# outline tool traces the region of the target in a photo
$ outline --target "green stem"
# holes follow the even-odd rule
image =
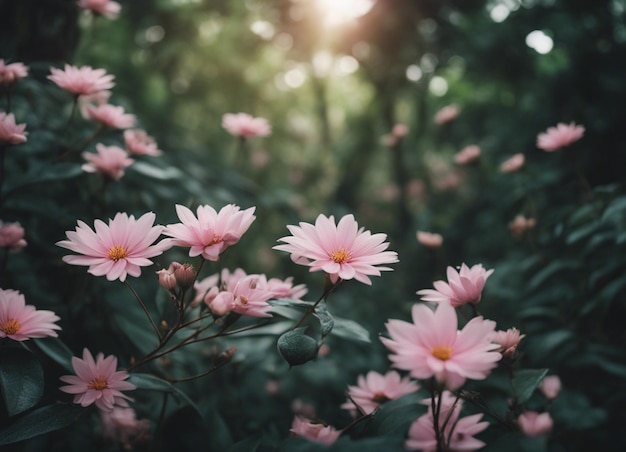
[[[129,281],[124,281],[124,283],[131,291],[143,310],[146,315],[156,334],[160,341],[162,340],[162,336],[160,331],[149,312],[147,308],[136,291],[132,287],[128,282]]]
[[[335,283],[330,282],[330,278],[327,274],[325,282],[325,287],[324,291],[314,304],[308,309],[305,312],[298,322],[290,330],[294,330],[301,325],[308,316],[314,313],[316,308],[322,300],[325,300],[336,287],[340,284],[342,280],[340,279]]]

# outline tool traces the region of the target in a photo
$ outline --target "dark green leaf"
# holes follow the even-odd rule
[[[179,404],[183,402],[189,405],[197,411],[200,412],[195,403],[183,392],[170,383],[151,374],[141,373],[131,373],[127,381],[133,384],[139,389],[170,393]]]
[[[65,344],[61,339],[48,337],[49,338],[43,338],[33,339],[33,342],[49,357],[63,367],[67,371],[73,372],[73,368],[71,362],[73,355],[72,351]]]
[[[160,168],[156,166],[143,162],[136,162],[132,165],[132,169],[145,176],[161,180],[179,179],[183,175],[181,171],[174,167]]]
[[[367,343],[371,343],[369,332],[364,327],[352,320],[334,317],[334,326],[331,334],[347,339],[352,340],[359,341]]]
[[[9,416],[13,416],[29,409],[36,405],[43,395],[44,377],[42,367],[34,354],[27,350],[22,348],[5,348],[0,353],[0,385],[4,398],[5,405]]]
[[[21,417],[15,422],[0,432],[0,445],[10,444],[32,438],[42,434],[57,430],[68,426],[75,422],[84,412],[84,409],[78,405],[55,404],[42,407],[27,414]]]
[[[529,400],[532,394],[548,372],[548,369],[523,369],[515,372],[512,382],[513,393],[518,403],[523,404]]]

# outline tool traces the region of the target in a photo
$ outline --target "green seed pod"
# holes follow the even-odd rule
[[[288,363],[290,367],[303,364],[317,357],[318,351],[318,346],[317,341],[313,338],[304,334],[301,329],[296,329],[298,330],[289,331],[281,335],[277,342],[278,349],[281,355]]]

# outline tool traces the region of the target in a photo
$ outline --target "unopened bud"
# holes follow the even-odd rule
[[[234,295],[230,292],[222,291],[212,298],[212,300],[208,303],[207,303],[213,314],[220,316],[224,315],[232,311],[235,305]]]
[[[186,290],[192,286],[196,278],[196,272],[193,266],[189,263],[181,264],[176,262],[171,265],[174,267],[174,274],[176,282],[181,289]]]
[[[318,348],[317,341],[313,338],[304,334],[299,330],[292,330],[294,331],[289,331],[280,336],[277,343],[278,349],[282,357],[289,363],[290,367],[303,364],[317,357],[318,353]]]
[[[224,365],[231,361],[232,357],[233,357],[237,350],[237,346],[233,345],[223,352],[215,359],[214,364],[213,362],[214,367],[219,367]]]
[[[168,269],[162,269],[156,272],[159,280],[159,284],[167,290],[174,290],[177,286],[177,282],[175,277],[174,272],[173,264],[171,264]]]

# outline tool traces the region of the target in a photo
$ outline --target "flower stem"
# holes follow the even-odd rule
[[[342,280],[340,279],[335,283],[330,282],[329,276],[327,274],[325,282],[325,288],[322,294],[312,306],[308,308],[300,319],[290,330],[294,330],[301,325],[306,318],[310,315],[314,313],[316,308],[322,300],[325,300],[335,288],[339,285]]]
[[[162,340],[162,336],[160,331],[149,312],[147,308],[136,291],[132,287],[128,282],[129,281],[124,281],[124,283],[131,291],[140,305],[146,315],[156,334],[160,341]]]

